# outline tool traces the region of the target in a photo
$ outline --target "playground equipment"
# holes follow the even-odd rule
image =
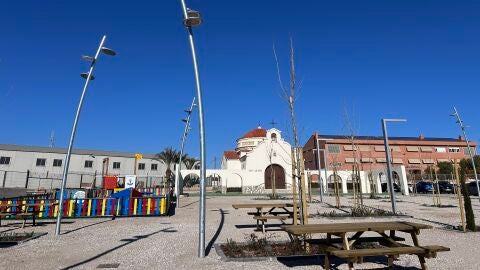
[[[121,188],[105,189],[65,189],[64,194],[62,212],[64,218],[114,217],[147,216],[161,216],[168,215],[169,211],[171,192],[171,188],[167,185],[152,188],[126,189]],[[36,218],[45,219],[57,217],[58,204],[51,206],[53,204],[60,203],[60,193],[58,191],[47,196],[37,197],[20,197],[0,200],[0,204],[12,204],[21,203],[38,204],[32,210],[37,213]],[[15,209],[12,209],[7,219],[16,217]],[[0,209],[2,210],[10,211],[7,209]],[[113,187],[113,184],[107,187]]]

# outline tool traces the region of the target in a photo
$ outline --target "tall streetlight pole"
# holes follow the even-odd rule
[[[470,146],[470,145],[466,132],[466,128],[463,121],[462,121],[460,116],[455,106],[454,108],[454,113],[450,116],[453,116],[457,118],[457,122],[459,125],[462,132],[467,145],[468,152],[470,156],[472,165],[473,167],[474,175],[476,183],[477,190],[477,194],[479,194],[479,201],[480,199],[480,190],[478,178],[475,163],[474,158],[474,154]]]
[[[205,193],[206,165],[205,135],[202,96],[197,60],[192,28],[200,25],[202,22],[199,12],[192,10],[186,8],[185,0],[181,0],[182,10],[183,8],[184,19],[183,24],[187,27],[191,51],[196,85],[197,93],[198,105],[199,123],[200,145],[200,190],[199,213],[199,235],[198,256],[201,258],[205,257],[205,200],[206,202]]]
[[[68,172],[72,149],[76,133],[77,126],[82,108],[85,95],[90,81],[95,79],[93,73],[97,60],[101,52],[102,52],[113,57],[116,53],[112,50],[103,46],[107,37],[104,35],[102,38],[98,48],[94,57],[86,56],[81,57],[86,60],[91,62],[90,68],[88,73],[82,73],[81,77],[86,79],[77,109],[72,128],[67,153],[65,157],[65,165],[63,170],[62,181],[57,216],[55,234],[56,236],[60,235],[61,222],[63,211],[63,202],[64,192],[67,180]]]
[[[180,195],[180,173],[182,161],[184,147],[187,136],[190,129],[190,120],[191,114],[195,105],[195,97],[194,97],[191,104],[190,108],[184,111],[187,113],[187,117],[181,120],[185,123],[185,127],[184,132],[182,136],[181,146],[180,150],[179,163],[176,168],[175,175],[175,187],[176,203],[176,207],[179,207]]]
[[[381,123],[382,123],[383,134],[384,138],[385,151],[386,155],[387,170],[388,182],[388,186],[390,191],[390,195],[392,206],[392,211],[395,216],[396,214],[396,209],[395,192],[392,177],[393,179],[391,164],[391,156],[389,144],[388,139],[387,126],[387,122],[405,122],[408,120],[402,119],[382,119]]]

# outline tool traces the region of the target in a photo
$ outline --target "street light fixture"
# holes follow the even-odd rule
[[[184,21],[184,25],[187,27],[195,27],[200,25],[203,21],[199,12],[194,10],[188,9],[187,7],[187,15]]]
[[[198,106],[199,124],[200,146],[200,189],[199,212],[199,235],[198,256],[201,258],[205,257],[205,219],[206,211],[205,200],[206,202],[205,193],[206,163],[205,134],[202,95],[200,80],[199,76],[198,67],[192,28],[200,25],[203,21],[200,16],[199,12],[192,10],[186,8],[185,0],[180,0],[184,16],[183,24],[187,27],[191,52],[194,71],[197,94]]]
[[[467,145],[468,152],[471,159],[471,162],[473,167],[474,175],[476,183],[477,190],[477,194],[479,194],[479,201],[480,199],[480,189],[476,168],[474,158],[474,154],[470,146],[470,145],[466,132],[466,127],[457,110],[455,106],[454,108],[454,113],[450,116],[456,117],[458,121],[456,121],[459,125],[462,132]]]
[[[393,179],[391,164],[391,156],[389,144],[388,139],[387,126],[387,122],[405,122],[408,120],[404,119],[383,119],[381,120],[382,126],[384,139],[386,158],[387,168],[388,184],[392,206],[392,211],[395,216],[396,214],[396,208],[395,193],[393,185],[393,182],[392,177]]]
[[[86,79],[79,102],[73,124],[70,137],[68,148],[65,159],[65,165],[63,171],[59,202],[57,214],[56,226],[55,233],[56,236],[60,235],[61,222],[63,211],[63,202],[64,192],[67,180],[68,172],[70,161],[72,149],[76,133],[77,125],[79,120],[80,114],[82,108],[85,95],[90,81],[94,79],[93,72],[98,58],[101,52],[112,56],[116,54],[113,50],[103,47],[106,39],[106,34],[102,38],[99,46],[94,57],[86,56],[81,57],[86,60],[91,62],[89,72],[80,74],[82,78]]]
[[[89,73],[81,73],[80,76],[85,79],[87,79],[89,77]],[[90,75],[90,80],[94,80],[96,78],[92,75]]]
[[[176,166],[175,175],[175,189],[176,203],[176,207],[179,207],[180,197],[181,192],[180,183],[180,173],[182,161],[184,147],[186,140],[188,134],[191,129],[190,126],[190,119],[193,108],[196,104],[195,103],[195,97],[194,97],[191,104],[190,108],[183,111],[187,112],[187,117],[181,120],[185,123],[184,133],[183,131],[180,151],[179,162],[178,166]]]

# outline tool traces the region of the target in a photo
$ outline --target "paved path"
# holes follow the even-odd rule
[[[208,256],[204,259],[197,258],[198,206],[198,197],[182,198],[182,206],[173,217],[119,218],[113,221],[109,219],[82,219],[68,220],[62,227],[62,235],[59,239],[54,236],[54,220],[49,221],[41,226],[15,230],[13,226],[1,227],[0,231],[41,231],[48,232],[47,236],[13,247],[0,250],[0,269],[93,269],[102,264],[118,264],[118,269],[273,269],[283,269],[291,267],[295,269],[322,269],[323,259],[319,258],[305,261],[270,261],[252,263],[222,262],[213,249],[207,250]],[[427,261],[431,269],[479,269],[478,249],[480,245],[480,233],[471,233],[465,234],[444,229],[441,225],[428,223],[434,226],[434,230],[425,230],[420,236],[420,241],[424,244],[436,244],[448,246],[453,251],[439,254],[438,258]],[[232,203],[253,203],[266,201],[255,201],[250,197],[212,197],[207,199],[207,223],[206,240],[209,247],[213,239],[219,242],[224,242],[229,238],[242,242],[252,231],[253,219],[246,215],[247,210],[235,210],[231,207]],[[421,206],[431,198],[418,197],[416,198],[400,198],[404,202],[399,202],[399,209],[403,212],[410,211],[417,217],[454,223],[457,208],[432,209]],[[413,256],[403,256],[394,264],[404,266],[398,269],[418,269],[418,259]],[[358,269],[383,269],[386,263],[386,259],[378,263],[368,263],[359,265]],[[332,209],[320,204],[311,204],[309,213],[331,211]],[[387,209],[390,203],[378,200],[365,200],[366,204]],[[310,223],[347,222],[352,220],[344,219],[340,221],[323,218],[311,219]],[[284,232],[270,232],[268,238],[276,240],[288,239]],[[346,269],[347,265],[343,262],[337,269]],[[454,203],[455,199],[445,199],[445,203]],[[480,216],[479,210],[480,206],[476,204],[475,211]],[[346,204],[350,200],[346,198],[341,201]],[[326,199],[334,203],[333,197]],[[271,202],[287,202],[285,201],[267,201]],[[419,220],[403,219],[418,222]]]

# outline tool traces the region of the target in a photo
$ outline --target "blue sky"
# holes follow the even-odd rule
[[[456,137],[460,132],[449,114],[455,104],[470,127],[469,132],[472,139],[479,140],[480,56],[480,1],[429,1],[413,0],[391,1],[275,1],[271,0],[215,1],[188,0],[189,6],[202,12],[205,24],[195,30],[203,89],[206,121],[208,165],[226,149],[234,148],[235,139],[259,124],[268,128],[273,118],[286,138],[291,138],[287,105],[280,97],[272,48],[275,42],[285,81],[287,74],[289,36],[293,38],[296,51],[297,75],[302,84],[297,103],[297,115],[302,144],[315,130],[327,134],[346,134],[342,115],[345,107],[352,113],[360,135],[381,135],[380,118],[385,117],[401,117],[409,119],[406,124],[391,124],[391,136],[417,136]],[[195,94],[193,74],[186,32],[181,23],[182,16],[179,1],[87,1],[1,1],[0,7],[0,107],[3,113],[0,143],[48,146],[51,129],[56,131],[56,146],[66,146],[75,110],[83,83],[78,73],[87,71],[88,64],[80,59],[81,54],[93,54],[103,33],[108,36],[106,45],[118,51],[117,57],[101,57],[81,115],[75,147],[153,153],[161,151],[166,146],[178,147],[183,127],[180,120]],[[186,147],[188,154],[198,155],[198,120],[194,113],[193,129]]]

